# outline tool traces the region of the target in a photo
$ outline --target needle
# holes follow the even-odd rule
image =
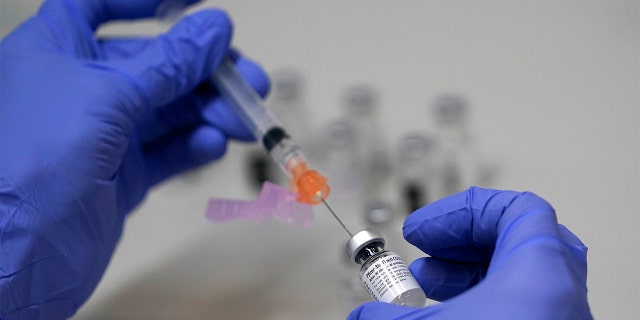
[[[352,233],[351,233],[343,223],[338,217],[336,214],[324,199],[323,197],[322,201],[329,210],[333,215],[335,218],[343,228],[349,235],[351,237],[353,237]]]

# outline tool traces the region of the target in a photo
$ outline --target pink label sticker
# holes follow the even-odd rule
[[[311,205],[306,204],[296,201],[297,196],[288,189],[269,182],[265,182],[262,187],[259,197],[253,201],[226,199],[219,199],[213,198],[209,200],[206,216],[209,220],[215,223],[221,223],[238,219],[244,219],[251,220],[258,223],[262,223],[273,217],[288,223],[296,224],[305,227],[311,226],[313,222],[313,209]]]

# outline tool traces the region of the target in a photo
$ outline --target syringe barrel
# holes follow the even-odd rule
[[[269,153],[273,158],[287,174],[289,177],[293,177],[293,170],[298,164],[302,163],[306,163],[306,159],[302,152],[300,147],[294,141],[289,138],[283,138],[272,148],[269,151]]]
[[[307,167],[306,160],[299,146],[290,138],[274,115],[262,105],[262,100],[236,70],[233,62],[227,58],[211,76],[211,82],[248,128],[253,132],[254,136],[265,148],[273,158],[290,177],[290,184],[292,191],[298,194],[298,201],[311,204],[318,204],[329,195],[330,189],[326,183],[326,179],[316,171]]]
[[[231,59],[225,59],[214,72],[211,78],[212,82],[222,96],[231,106],[244,123],[252,132],[257,140],[261,141],[267,132],[273,128],[282,126],[272,112],[263,106],[262,100],[237,71]]]

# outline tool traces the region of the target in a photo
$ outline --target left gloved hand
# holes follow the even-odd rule
[[[592,319],[587,298],[586,277],[587,273],[586,256],[587,249],[578,238],[565,227],[557,223],[555,212],[549,203],[534,194],[476,188],[465,191],[433,203],[416,211],[406,219],[403,230],[408,241],[430,255],[412,262],[410,269],[428,297],[443,303],[420,308],[413,308],[378,302],[365,303],[351,313],[348,320],[389,319],[430,319],[437,320],[480,319],[536,319]]]
[[[228,53],[232,27],[226,13],[216,10],[205,10],[182,19],[170,31],[156,38],[97,40],[93,34],[100,24],[109,20],[151,17],[162,0],[47,0],[38,13],[5,38],[0,45],[0,265],[0,319],[69,318],[90,295],[101,278],[119,238],[125,217],[143,198],[149,188],[166,178],[218,158],[224,154],[228,138],[252,139],[251,135],[210,87],[200,86]],[[237,63],[240,72],[264,95],[268,88],[268,80],[260,68],[246,59],[238,58]]]

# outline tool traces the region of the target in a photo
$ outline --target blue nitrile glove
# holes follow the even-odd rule
[[[546,201],[534,194],[476,188],[472,188],[466,191],[441,200],[418,210],[406,219],[403,230],[406,239],[432,257],[418,259],[411,264],[410,269],[429,298],[444,302],[423,308],[413,308],[377,302],[367,303],[354,310],[349,316],[349,320],[388,319],[536,319],[591,319],[587,296],[586,278],[587,274],[586,248],[578,238],[563,226],[558,224],[554,210]]]
[[[93,33],[100,24],[109,20],[151,17],[160,0],[49,0],[44,3],[38,13],[5,38],[0,46],[0,319],[68,318],[87,300],[101,278],[119,238],[125,217],[143,198],[150,187],[168,177],[223,156],[228,138],[251,139],[251,135],[210,87],[201,85],[227,54],[232,30],[231,22],[224,12],[207,9],[182,19],[168,32],[156,38],[96,40]],[[268,79],[258,66],[240,57],[237,61],[240,72],[264,95],[268,88]]]

